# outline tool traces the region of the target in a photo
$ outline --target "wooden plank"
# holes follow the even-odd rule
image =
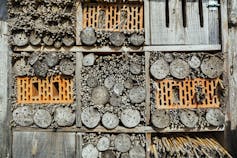
[[[83,142],[83,137],[82,139],[83,133],[76,133],[76,158],[82,158],[82,154],[81,154]]]
[[[145,52],[145,74],[146,90],[146,102],[145,100],[146,104],[146,125],[149,125],[150,121],[150,110],[151,112],[150,103],[150,96],[151,98],[150,89],[150,62],[149,64],[150,56],[150,52]]]
[[[207,132],[224,131],[224,126],[223,128],[213,127],[206,127],[202,129],[197,128],[193,128],[187,129],[189,128],[172,129],[168,128],[162,129],[154,129],[150,126],[143,126],[132,128],[127,128],[119,126],[114,129],[110,130],[107,129],[101,126],[99,126],[93,129],[88,129],[83,127],[79,128],[78,128],[75,126],[71,127],[67,127],[55,129],[41,129],[34,127],[19,127],[13,128],[13,131],[26,131],[45,132],[53,132],[51,131],[58,132],[81,132],[86,133],[86,132],[90,133],[94,133],[94,132],[98,133],[102,132],[109,133],[165,133],[170,132],[168,133],[177,132]]]
[[[44,158],[48,157],[61,158],[75,158],[75,144],[75,133],[66,133],[44,132],[13,132],[13,158]]]
[[[152,144],[151,140],[152,142],[151,137],[151,133],[147,133],[146,136],[146,158],[150,158],[151,156],[151,145]]]
[[[7,22],[0,21],[0,85],[1,89],[0,94],[0,157],[5,157],[3,158],[10,156],[10,149],[11,151],[10,142],[10,134],[11,136],[10,129],[10,108],[8,98],[8,88],[11,86],[8,86],[8,73],[10,73],[9,64],[10,64],[9,57],[10,52],[8,46],[8,39],[7,32],[8,34]]]
[[[219,44],[215,45],[173,45],[167,46],[169,45],[153,46],[146,46],[138,48],[132,47],[123,47],[119,48],[109,47],[108,46],[104,47],[89,47],[77,46],[69,48],[63,47],[61,49],[57,49],[49,47],[43,47],[45,48],[38,47],[34,47],[30,46],[23,48],[15,48],[14,51],[16,52],[27,51],[25,52],[40,51],[45,51],[49,52],[54,51],[62,52],[66,51],[71,52],[135,52],[154,51],[161,51],[165,52],[176,51],[220,51],[221,49],[221,45]]]
[[[83,27],[83,17],[82,8],[82,4],[80,0],[78,0],[76,3],[76,10],[77,8],[76,13],[76,31],[75,29],[76,33],[76,45],[81,45],[80,32],[82,31]]]
[[[151,27],[150,29],[150,5],[151,1],[149,0],[144,0],[144,17],[147,17],[145,18],[144,19],[145,36],[145,45],[150,45],[151,40],[150,37],[151,32],[150,31]]]
[[[75,75],[76,81],[76,102],[77,106],[76,111],[76,125],[77,127],[81,127],[82,123],[81,122],[81,88],[82,90],[81,82],[82,78],[81,80],[81,74],[82,64],[83,56],[82,52],[76,52],[76,70],[75,74],[77,75]]]

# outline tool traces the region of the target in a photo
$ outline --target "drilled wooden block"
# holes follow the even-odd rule
[[[18,77],[17,80],[17,103],[72,103],[73,101],[73,83],[71,79],[60,76],[54,76],[52,77],[48,77],[44,79],[42,79],[35,77]]]
[[[159,109],[167,109],[198,108],[215,108],[220,106],[220,101],[218,97],[218,86],[221,85],[221,80],[217,78],[218,79],[210,79],[196,78],[196,79],[174,80],[166,79],[161,81],[157,81],[156,84],[156,108]]]
[[[125,30],[130,31],[139,31],[143,29],[144,28],[143,17],[143,3],[139,2],[131,4],[109,3],[84,3],[82,7],[83,11],[83,28],[90,27],[97,29],[95,30],[114,31],[121,31]]]

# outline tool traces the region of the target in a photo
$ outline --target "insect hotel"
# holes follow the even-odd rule
[[[0,158],[232,158],[236,157],[237,123],[237,83],[237,70],[236,66],[237,52],[237,0],[171,0],[3,0],[0,4],[0,81],[1,85],[0,98]]]

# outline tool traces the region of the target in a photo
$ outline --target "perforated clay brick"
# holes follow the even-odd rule
[[[44,79],[42,79],[35,77],[18,77],[17,80],[17,103],[72,103],[73,101],[73,83],[71,79],[60,76],[54,76],[52,77],[48,77]]]
[[[174,80],[164,79],[166,80],[158,81],[156,83],[156,108],[159,109],[167,109],[198,108],[213,108],[218,107],[220,106],[220,102],[218,97],[217,90],[218,84],[222,84],[220,79],[208,79],[196,78],[196,79]],[[202,98],[203,96],[203,100],[198,102],[196,97],[200,94]],[[199,92],[197,88],[201,89]]]

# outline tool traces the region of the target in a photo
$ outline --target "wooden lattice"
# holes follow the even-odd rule
[[[218,86],[222,84],[220,79],[211,79],[213,80],[208,79],[196,78],[196,79],[174,80],[164,79],[166,80],[158,81],[156,83],[156,106],[158,109],[162,109],[195,108],[213,108],[218,107],[220,106],[220,102],[218,96]],[[202,102],[198,101],[197,102],[197,97],[203,98]],[[196,90],[199,89],[200,91]]]
[[[131,31],[138,31],[143,29],[144,28],[143,19],[143,3],[122,4],[114,3],[84,3],[83,6],[83,28],[89,27],[93,27],[97,30],[112,31],[120,31],[124,30]]]
[[[17,102],[20,103],[72,103],[73,101],[73,83],[71,79],[60,76],[56,76],[52,77],[48,77],[44,79],[42,79],[35,77],[18,77],[17,80]]]

